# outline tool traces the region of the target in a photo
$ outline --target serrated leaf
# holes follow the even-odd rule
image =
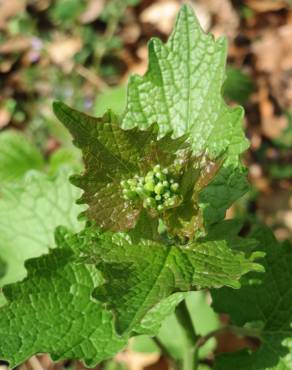
[[[242,327],[254,328],[255,335],[260,338],[261,346],[254,352],[246,350],[226,355],[219,356],[216,362],[215,370],[227,370],[231,369],[246,370],[292,370],[292,273],[292,245],[288,243],[279,245],[272,234],[267,228],[262,227],[253,235],[260,243],[259,249],[266,252],[266,256],[263,262],[266,271],[264,275],[253,274],[247,275],[243,282],[242,288],[237,291],[225,288],[212,292],[213,304],[216,311],[230,315],[232,324]]]
[[[6,305],[0,308],[0,333],[1,339],[0,358],[8,361],[11,367],[14,367],[32,355],[41,352],[49,352],[53,360],[66,359],[81,359],[89,366],[93,366],[97,363],[113,355],[126,344],[126,338],[117,337],[113,328],[111,313],[105,310],[100,302],[93,299],[91,295],[93,291],[101,282],[100,275],[95,266],[80,262],[75,252],[80,246],[73,243],[69,235],[62,232],[57,238],[59,248],[50,251],[48,255],[27,261],[26,266],[28,273],[27,278],[22,282],[6,286],[3,289],[7,301]]]
[[[38,149],[31,144],[25,136],[12,130],[9,130],[0,134],[0,185],[22,179],[27,171],[32,169],[39,170],[44,166],[44,161],[42,156]]]
[[[214,40],[212,36],[203,32],[196,17],[190,7],[184,5],[178,15],[174,30],[165,46],[159,39],[153,38],[149,44],[149,65],[147,73],[142,77],[136,75],[131,77],[128,88],[128,98],[126,111],[123,120],[123,127],[128,128],[138,127],[145,129],[154,123],[158,124],[161,135],[173,130],[176,137],[189,133],[195,151],[199,153],[207,149],[216,157],[228,148],[233,154],[240,153],[248,146],[243,134],[241,122],[242,108],[229,108],[222,99],[221,90],[225,75],[225,65],[227,45],[225,39]]]
[[[7,272],[4,277],[0,281],[0,285],[7,284],[22,279],[26,273],[24,266],[24,261],[29,258],[35,257],[48,252],[48,248],[54,246],[54,231],[57,226],[61,225],[69,227],[73,230],[77,231],[81,229],[84,223],[77,221],[77,215],[83,208],[74,204],[80,194],[80,190],[70,184],[68,179],[70,172],[68,169],[62,168],[55,176],[48,176],[44,174],[36,172],[32,172],[26,176],[25,180],[17,184],[4,186],[1,188],[0,207],[0,232],[1,236],[0,245],[0,255],[7,264]]]
[[[185,138],[172,139],[167,135],[159,140],[157,138],[157,125],[152,125],[147,131],[131,130],[124,130],[119,127],[117,117],[110,112],[106,114],[101,118],[94,118],[73,109],[60,102],[54,102],[54,113],[65,125],[73,135],[75,145],[82,149],[85,166],[85,171],[82,176],[76,176],[71,180],[84,191],[79,203],[85,203],[90,206],[85,213],[88,218],[94,221],[103,228],[118,231],[132,229],[136,224],[143,207],[143,202],[136,204],[124,198],[121,184],[122,180],[128,180],[136,176],[144,176],[158,164],[164,167],[173,166],[177,151],[185,147]]]
[[[149,42],[149,65],[148,70],[144,76],[132,76],[129,81],[127,103],[126,110],[122,122],[124,128],[138,127],[143,130],[154,123],[158,124],[160,135],[173,130],[175,138],[188,133],[194,154],[200,154],[206,152],[214,159],[224,152],[228,154],[224,168],[219,172],[220,179],[207,187],[208,191],[201,199],[201,205],[205,213],[205,224],[210,224],[224,218],[225,212],[235,199],[243,195],[248,189],[244,172],[239,164],[238,157],[248,146],[242,127],[243,110],[239,107],[233,108],[228,107],[223,100],[221,91],[225,75],[225,66],[227,46],[225,39],[214,40],[212,36],[203,32],[196,17],[189,6],[183,6],[177,18],[174,30],[166,44],[155,38]]]
[[[77,111],[57,101],[54,105],[55,113],[73,135],[75,144],[82,150],[85,164],[85,172],[80,176],[76,176],[72,179],[73,183],[85,190],[79,202],[88,204],[88,209],[85,213],[88,218],[95,221],[101,227],[115,231],[122,231],[134,228],[144,218],[142,222],[157,228],[157,223],[151,221],[155,218],[163,219],[169,233],[173,236],[192,239],[198,229],[203,227],[202,215],[199,211],[199,194],[213,179],[225,160],[224,156],[216,160],[211,160],[205,155],[193,156],[185,143],[185,137],[171,139],[169,133],[159,140],[157,136],[157,126],[153,125],[145,131],[136,129],[128,130],[121,129],[117,123],[117,117],[110,113],[105,114],[103,118],[94,118]],[[122,182],[132,181],[136,177],[146,179],[148,173],[152,173],[156,164],[167,170],[171,180],[176,182],[178,186],[176,201],[170,206],[158,214],[154,208],[146,210],[143,200],[138,198],[137,202],[124,198]],[[155,191],[147,191],[146,197],[152,197],[156,206]],[[170,183],[166,181],[169,187],[167,193],[170,198]],[[141,232],[141,227],[137,226]]]
[[[225,241],[194,242],[184,246],[167,245],[152,241],[141,240],[137,243],[133,243],[129,237],[123,234],[117,234],[105,233],[101,235],[85,230],[88,248],[82,252],[86,261],[91,260],[102,273],[106,283],[95,291],[94,295],[97,299],[102,300],[115,312],[116,326],[119,333],[135,331],[135,327],[142,321],[147,312],[157,304],[175,292],[214,287],[229,286],[236,288],[240,287],[239,280],[242,275],[252,270],[262,271],[261,266],[253,261],[253,255],[248,260],[242,252],[233,252]],[[77,238],[84,239],[83,232]]]

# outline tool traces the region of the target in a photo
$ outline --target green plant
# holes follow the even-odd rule
[[[79,200],[83,229],[77,233],[75,225],[64,224],[55,231],[55,247],[49,253],[26,262],[27,277],[22,281],[3,287],[6,303],[0,308],[0,356],[14,367],[34,353],[49,352],[54,360],[66,358],[80,359],[90,366],[109,358],[124,347],[130,337],[141,335],[153,336],[159,349],[179,368],[187,370],[201,368],[202,348],[208,340],[225,331],[258,339],[261,343],[256,352],[246,350],[216,358],[214,369],[291,369],[292,321],[291,303],[292,299],[291,280],[292,250],[289,244],[279,246],[270,231],[260,227],[244,237],[238,235],[243,225],[239,220],[224,220],[226,209],[247,191],[246,171],[240,162],[240,154],[249,146],[242,129],[243,109],[227,107],[221,95],[226,55],[226,42],[203,33],[191,9],[185,5],[179,13],[174,31],[166,45],[154,38],[149,44],[149,69],[143,77],[135,76],[130,79],[126,110],[120,117],[109,111],[99,118],[90,117],[59,102],[54,102],[54,112],[72,134],[75,144],[82,152],[85,169],[82,174],[71,176],[72,183],[84,191]],[[231,324],[196,331],[188,300],[192,292],[210,289],[215,311],[230,314]],[[177,353],[159,330],[163,321],[173,313],[182,337],[183,348]],[[60,210],[59,202],[54,202],[56,212]],[[48,193],[44,191],[41,196],[46,199]]]

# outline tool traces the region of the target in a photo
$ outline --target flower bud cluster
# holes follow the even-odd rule
[[[134,201],[141,200],[143,201],[143,207],[161,212],[174,206],[179,201],[179,197],[178,193],[179,189],[179,184],[172,179],[167,168],[162,169],[160,165],[156,165],[153,169],[147,173],[145,177],[136,175],[134,178],[121,181],[123,195],[125,199]]]

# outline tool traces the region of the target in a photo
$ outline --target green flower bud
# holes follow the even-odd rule
[[[150,208],[155,209],[160,212],[166,209],[164,207],[171,207],[175,205],[179,197],[172,193],[177,193],[179,188],[179,184],[175,182],[175,180],[168,177],[169,171],[167,168],[162,169],[160,165],[158,164],[154,166],[153,170],[148,172],[145,177],[136,174],[133,178],[121,181],[122,192],[125,199],[130,200],[136,200],[140,199],[142,201],[145,208]]]
[[[169,199],[171,194],[170,193],[169,191],[168,191],[164,193],[163,196],[164,199]]]
[[[128,181],[127,179],[127,184],[130,186],[136,186],[137,185],[137,181],[134,179],[129,179]]]
[[[135,199],[137,195],[136,192],[131,191],[126,189],[123,190],[127,190],[125,192],[123,191],[124,198],[129,200],[133,200]]]
[[[161,195],[163,193],[164,187],[162,183],[160,182],[155,186],[154,191],[156,194]]]
[[[155,184],[154,183],[149,181],[149,182],[147,181],[144,185],[144,189],[150,192],[153,192],[155,188]]]
[[[170,200],[170,206],[176,205],[174,204],[176,203],[181,199],[176,195],[172,196],[169,200]]]
[[[147,174],[144,180],[145,183],[149,182],[150,183],[154,182],[155,180],[154,181],[154,176],[150,175]]]
[[[145,199],[143,203],[143,206],[146,208],[154,208],[156,207],[156,203],[154,199],[149,197]]]
[[[178,188],[179,188],[179,184],[178,183],[174,183],[171,185],[171,189],[173,192],[177,192]]]
[[[142,195],[144,192],[144,188],[142,186],[138,186],[136,189],[136,192],[140,195]]]
[[[166,180],[166,176],[161,172],[157,172],[155,175],[157,179],[162,180],[160,181]]]
[[[175,204],[175,200],[172,198],[174,197],[167,199],[165,202],[165,204],[167,207],[171,207]]]
[[[157,165],[153,168],[153,170],[155,173],[160,172],[161,168],[161,167],[159,164]]]
[[[146,175],[145,178],[149,177],[153,178],[154,174],[154,172],[153,171],[149,171]]]

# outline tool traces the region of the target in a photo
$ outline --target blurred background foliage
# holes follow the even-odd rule
[[[130,74],[144,74],[147,68],[147,41],[154,36],[166,41],[171,29],[176,14],[183,1],[175,0],[0,0],[0,205],[3,210],[12,208],[11,195],[7,195],[7,187],[11,187],[16,200],[29,199],[29,189],[32,185],[28,177],[28,172],[37,171],[50,179],[45,188],[48,194],[59,180],[54,180],[61,168],[80,169],[82,165],[79,152],[72,145],[70,136],[53,115],[51,107],[52,100],[61,100],[78,109],[94,115],[101,115],[108,107],[121,115],[126,101],[126,84]],[[271,227],[280,241],[292,237],[292,45],[292,5],[290,0],[195,0],[187,2],[193,6],[204,30],[213,33],[216,38],[225,34],[229,41],[228,62],[223,93],[228,104],[242,104],[247,114],[244,122],[246,134],[252,144],[243,159],[248,168],[251,187],[250,192],[234,205],[227,213],[227,218],[239,216],[248,225],[256,221],[263,221]],[[130,343],[126,351],[118,355],[115,360],[100,365],[108,370],[125,369],[133,370],[148,369],[166,369],[170,366],[162,355],[163,351],[150,338],[141,337]],[[202,334],[219,327],[226,318],[218,318],[209,307],[209,297],[207,293],[191,293],[188,303],[194,326]],[[183,355],[185,337],[180,332],[175,317],[171,316],[162,326],[159,339],[167,349],[173,351],[178,361]],[[250,344],[234,338],[209,342],[202,349],[202,370],[207,369],[211,366],[214,351],[225,351]],[[85,368],[78,362],[64,362],[53,365],[47,355],[32,358],[20,369],[80,369]],[[8,224],[1,221],[7,213],[0,210],[0,227],[3,238],[0,244],[0,283],[7,269],[7,249],[14,239],[5,231]],[[29,255],[30,243],[21,238],[17,243],[28,250],[21,258],[26,259]],[[11,281],[18,279],[11,274]]]

